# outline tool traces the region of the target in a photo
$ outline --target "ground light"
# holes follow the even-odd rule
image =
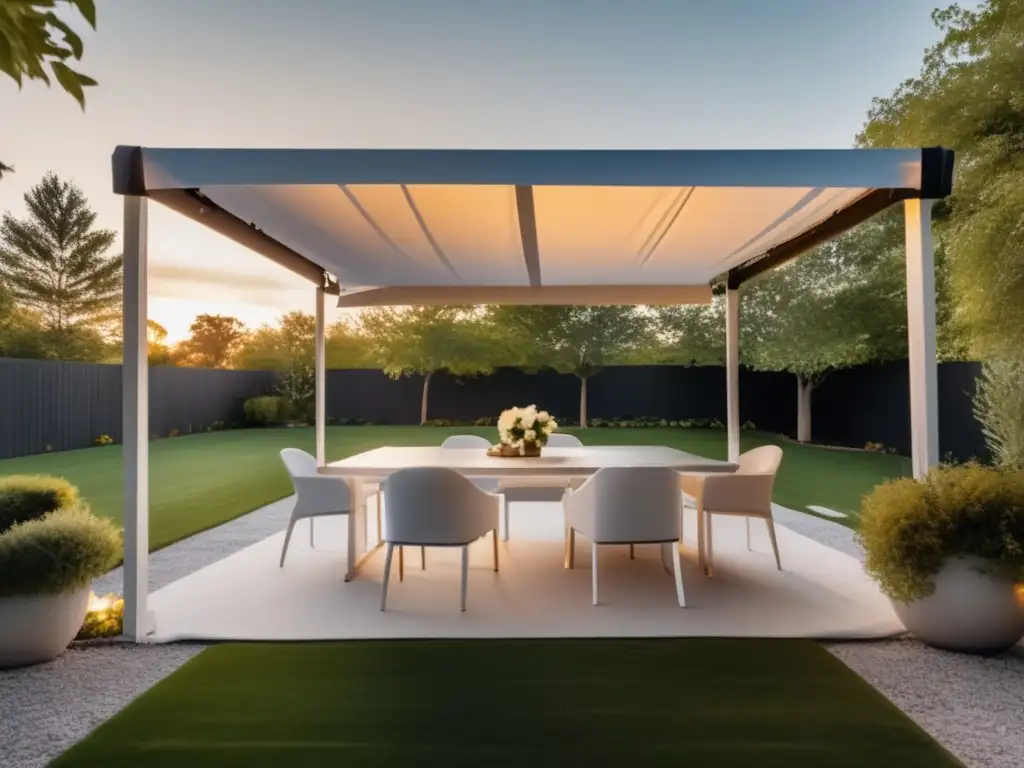
[[[122,633],[124,602],[122,596],[111,593],[101,597],[91,592],[84,623],[75,639],[83,640],[117,636]]]

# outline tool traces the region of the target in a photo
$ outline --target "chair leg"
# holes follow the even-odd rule
[[[290,540],[296,521],[294,517],[290,519],[287,529],[281,554],[279,567],[283,567],[287,550],[289,545]]]
[[[493,555],[493,568],[494,572],[499,572],[499,559],[498,536],[497,528],[492,531]]]
[[[705,573],[709,576],[713,576],[713,545],[712,528],[713,516],[711,512],[706,512],[706,552]]]
[[[565,552],[564,567],[567,569],[574,569],[575,536],[575,530],[571,527],[567,527],[565,537]]]
[[[383,613],[386,609],[386,602],[391,568],[393,555],[394,545],[388,542],[386,553],[382,586],[380,609]]]
[[[772,517],[767,517],[766,519],[769,535],[777,565],[777,569],[781,571],[781,563],[774,524]]]
[[[377,542],[382,542],[382,492],[379,488],[376,497],[376,526]]]
[[[309,518],[310,527],[309,531],[310,537],[310,547],[315,549],[314,542],[314,517]]]
[[[598,558],[599,546],[596,542],[592,542],[592,604],[595,606],[599,605],[599,562]]]
[[[421,546],[421,570],[425,570],[425,546]]]
[[[468,584],[469,545],[462,547],[461,576],[461,604],[460,608],[463,613],[466,609],[466,604]]]
[[[635,553],[634,544],[630,544],[629,547],[629,551],[630,559],[633,560],[635,559]]]
[[[682,572],[680,556],[680,542],[677,542],[672,545],[673,569],[679,606],[683,608],[686,607],[684,590],[682,578]]]
[[[705,540],[706,536],[705,527],[705,513],[702,505],[698,502],[696,509],[697,523],[697,538],[698,564],[702,569],[706,569],[706,555]]]
[[[404,581],[404,547],[399,546],[399,576],[400,582]]]
[[[748,551],[752,551],[751,540],[751,534],[750,517],[745,517],[746,531],[746,543]]]
[[[507,542],[509,540],[510,530],[510,514],[508,498],[502,495],[502,500],[504,524],[504,528],[502,536],[502,540]]]

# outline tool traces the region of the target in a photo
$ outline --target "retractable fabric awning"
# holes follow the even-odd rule
[[[320,150],[164,149],[117,147],[113,159],[115,193],[149,197],[221,233],[339,295],[339,305],[520,303],[591,304],[669,304],[709,302],[711,281],[726,274],[734,287],[863,221],[893,203],[910,198],[940,199],[952,191],[953,152],[941,148],[874,150]]]

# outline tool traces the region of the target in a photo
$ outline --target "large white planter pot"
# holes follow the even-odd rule
[[[892,602],[894,610],[908,631],[927,644],[943,649],[969,653],[990,654],[1007,650],[1024,638],[1024,607],[1018,602],[1011,580],[993,573],[983,573],[984,561],[972,557],[950,558],[935,579],[935,592],[928,597],[911,603]]]
[[[54,659],[65,650],[81,628],[88,608],[90,589],[85,587],[55,595],[37,595],[0,598],[0,669],[40,663]]]

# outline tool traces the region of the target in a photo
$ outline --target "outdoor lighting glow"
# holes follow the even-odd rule
[[[1015,592],[1018,602],[1024,607],[1024,583],[1015,585]]]
[[[101,597],[91,592],[87,609],[89,613],[103,613],[111,611],[114,607],[115,603],[118,599],[116,595],[112,594],[108,594]]]

